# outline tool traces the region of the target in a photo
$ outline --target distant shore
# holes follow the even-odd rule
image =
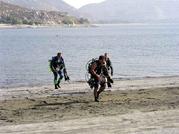
[[[47,25],[49,24],[45,25],[18,25],[4,24],[0,24],[0,29],[13,29],[28,28],[36,28],[51,27],[68,27],[66,28],[73,27],[93,27],[108,26],[117,26],[115,25],[122,26],[126,26],[130,25],[132,26],[147,25],[166,25],[177,24],[175,23],[118,23],[114,24],[116,23],[112,24],[114,23],[109,24],[111,23],[107,24],[109,23],[104,24],[100,23],[102,24],[98,23],[94,23],[90,24],[75,24],[71,25],[73,24],[69,25],[65,24],[61,24]]]
[[[91,24],[82,24],[68,25],[63,24],[65,25],[18,25],[4,24],[0,24],[0,29],[14,29],[29,28],[37,28],[52,27],[95,27],[95,25]]]
[[[55,25],[18,25],[4,24],[0,24],[0,29],[14,29],[29,28],[36,28],[51,27],[68,27],[66,28],[73,27],[93,27],[108,26],[114,26],[118,25],[120,26],[135,25],[137,26],[142,25],[171,25],[171,23],[115,23],[109,24],[111,23],[107,24],[109,23],[104,24],[106,23],[102,24],[103,23],[99,24],[101,23],[94,23],[92,24],[72,24],[74,25],[70,24],[72,25],[61,24],[57,25],[59,24]]]
[[[9,29],[13,28],[11,29],[22,28],[32,28],[41,27],[45,27],[43,26],[37,26],[33,25],[35,26],[31,25],[16,25],[4,24],[0,24],[0,29]]]

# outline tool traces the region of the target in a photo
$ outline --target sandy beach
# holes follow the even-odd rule
[[[62,83],[62,89],[54,90],[52,85],[37,87],[23,87],[7,89],[0,89],[0,133],[5,134],[9,133],[20,134],[47,134],[51,133],[56,134],[92,134],[90,133],[107,134],[111,133],[114,134],[144,134],[179,134],[179,76],[173,77],[144,78],[129,80],[116,80],[112,89],[107,89],[100,97],[100,102],[98,103],[94,102],[93,97],[93,92],[85,82],[80,82]]]

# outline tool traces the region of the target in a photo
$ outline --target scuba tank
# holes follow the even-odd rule
[[[92,58],[94,59],[89,60],[86,65],[86,70],[89,74],[90,73],[91,67],[92,64],[97,61],[97,58]]]
[[[85,79],[88,84],[92,90],[94,83],[95,80],[92,78],[91,77],[91,72],[90,74],[91,66],[92,64],[98,60],[97,58],[94,58],[92,59],[87,62],[85,67],[86,69]]]
[[[48,60],[48,65],[49,63],[48,67],[49,66],[48,68],[49,72],[52,72],[51,63],[52,60],[50,60],[52,59]]]

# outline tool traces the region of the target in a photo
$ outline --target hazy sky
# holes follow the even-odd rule
[[[91,3],[98,3],[103,1],[105,0],[64,0],[64,1],[73,6],[77,8],[79,8],[84,5]]]

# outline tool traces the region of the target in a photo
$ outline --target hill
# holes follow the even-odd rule
[[[179,14],[176,12],[179,12],[179,1],[177,0],[128,0],[107,0],[103,2],[98,4],[90,4],[83,7],[79,9],[79,11],[89,17],[92,21],[99,22],[109,23],[130,22],[179,22]]]
[[[87,19],[82,19],[84,18],[78,19],[76,17],[70,16],[66,13],[63,12],[51,11],[37,10],[29,9],[14,5],[2,2],[1,0],[0,2],[0,23],[11,24],[26,24],[30,25],[45,24],[51,24],[49,25],[56,24],[80,24],[89,23]]]
[[[71,15],[74,16],[78,17],[79,16],[78,13],[77,9],[76,9],[73,7],[69,5],[62,0],[0,0],[1,1],[11,4],[16,5],[30,9],[37,10],[54,11],[66,12]]]

